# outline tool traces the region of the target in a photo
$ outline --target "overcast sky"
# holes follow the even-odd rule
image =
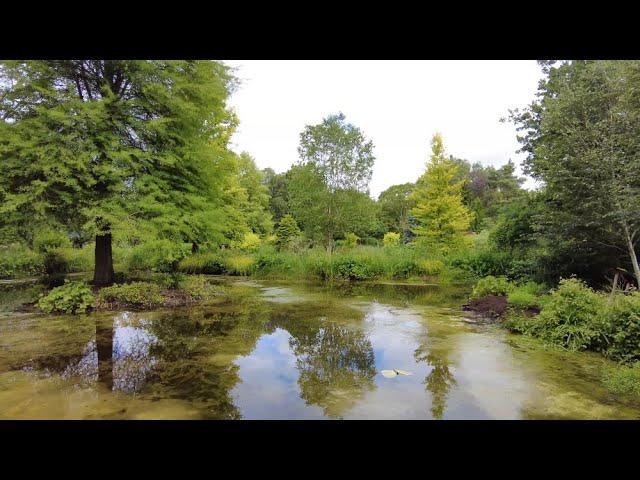
[[[541,73],[536,61],[477,61],[227,61],[242,83],[229,102],[240,119],[240,125],[232,140],[232,148],[237,152],[246,151],[253,155],[259,168],[271,167],[277,172],[285,171],[298,160],[297,150],[299,135],[306,125],[319,123],[327,115],[341,111],[374,143],[376,159],[370,189],[373,198],[391,185],[415,181],[424,170],[428,156],[431,135],[438,130],[442,134],[447,152],[455,156],[486,165],[501,166],[510,158],[519,165],[522,155],[516,153],[518,145],[513,124],[498,122],[512,108],[523,107],[533,100]]]

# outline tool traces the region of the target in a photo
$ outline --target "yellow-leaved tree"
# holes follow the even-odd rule
[[[432,138],[431,145],[432,153],[425,172],[418,180],[411,196],[415,206],[410,212],[416,225],[413,230],[417,237],[416,241],[431,250],[446,254],[461,247],[465,244],[465,234],[469,229],[472,218],[472,214],[463,203],[462,191],[463,181],[455,181],[458,166],[446,156],[442,136],[437,132]]]

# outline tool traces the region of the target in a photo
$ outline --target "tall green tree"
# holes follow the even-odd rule
[[[446,251],[459,247],[463,242],[465,233],[469,228],[471,220],[470,213],[463,203],[462,190],[464,180],[456,180],[458,166],[449,158],[445,154],[442,136],[437,133],[433,135],[431,145],[432,153],[425,172],[418,180],[411,197],[416,206],[410,211],[417,224],[414,231],[420,243],[440,251]]]
[[[265,235],[270,234],[273,230],[273,222],[269,208],[269,192],[268,188],[264,183],[264,175],[257,167],[252,157],[248,153],[244,152],[237,157],[239,184],[244,191],[241,197],[241,210],[245,217],[247,225],[252,232],[261,235]]]
[[[309,126],[301,133],[299,150],[300,160],[298,165],[291,169],[289,187],[289,203],[293,214],[307,235],[322,243],[328,251],[332,251],[335,239],[348,232],[353,232],[362,222],[350,207],[356,200],[363,204],[363,195],[368,196],[368,185],[371,177],[374,160],[372,142],[366,139],[358,128],[346,122],[344,114],[329,115],[321,124]]]
[[[547,237],[566,247],[577,255],[582,253],[593,258],[611,256],[613,252],[623,253],[619,260],[631,269],[640,285],[640,267],[638,263],[637,250],[640,239],[640,61],[564,61],[560,62],[541,62],[545,78],[540,82],[536,100],[525,110],[512,112],[511,116],[522,133],[519,137],[523,151],[527,153],[525,168],[536,178],[543,182],[547,199],[547,206],[541,218],[540,226]]]
[[[0,64],[0,156],[2,173],[0,181],[0,217],[11,223],[32,219],[34,225],[53,222],[67,227],[71,218],[96,238],[94,283],[102,285],[113,282],[112,234],[148,231],[189,241],[201,241],[219,235],[224,218],[222,200],[226,177],[233,162],[226,146],[236,120],[225,104],[235,82],[223,64],[210,61],[163,61],[66,60],[62,61],[5,61]]]
[[[409,213],[414,206],[411,195],[415,187],[415,183],[404,183],[406,184],[394,185],[381,192],[378,198],[378,202],[380,209],[380,217],[387,231],[400,233],[405,241],[411,237],[412,233]]]

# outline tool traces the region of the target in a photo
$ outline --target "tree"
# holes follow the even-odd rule
[[[441,251],[445,251],[458,246],[462,243],[464,233],[470,228],[471,216],[468,210],[463,204],[462,191],[463,181],[454,181],[459,168],[445,155],[443,142],[440,134],[434,134],[431,143],[432,153],[425,172],[418,180],[411,197],[416,206],[410,211],[417,224],[414,231],[421,243]]]
[[[298,226],[293,216],[288,214],[281,219],[276,231],[277,243],[280,249],[288,247],[293,240],[300,235],[300,231]]]
[[[298,150],[301,158],[299,164],[290,170],[288,192],[291,211],[307,235],[320,242],[331,252],[336,238],[349,232],[366,233],[367,227],[362,224],[367,222],[375,228],[375,204],[368,195],[368,186],[371,176],[374,159],[372,141],[367,141],[359,129],[345,121],[345,116],[341,113],[325,118],[320,125],[307,126],[300,136],[300,145]],[[353,205],[361,205],[361,210],[355,209]]]
[[[245,216],[247,225],[252,232],[262,235],[270,234],[273,230],[273,221],[269,209],[269,192],[267,187],[264,183],[263,173],[257,168],[253,159],[248,153],[244,152],[237,157],[239,184],[244,190],[241,200],[241,210]]]
[[[300,143],[298,150],[301,165],[311,164],[315,166],[322,175],[325,183],[331,192],[338,190],[352,189],[367,192],[375,159],[373,152],[373,143],[365,138],[362,132],[355,126],[346,122],[344,113],[327,116],[321,124],[306,127],[300,135]]]
[[[62,61],[7,61],[0,64],[0,155],[2,170],[0,182],[0,217],[14,224],[29,218],[35,228],[43,223],[68,229],[72,220],[96,238],[94,284],[103,285],[113,282],[112,234],[153,234],[190,241],[201,241],[221,236],[224,221],[223,190],[232,165],[227,143],[235,124],[235,119],[224,104],[235,82],[222,63],[207,61],[164,61],[66,60]]]
[[[623,253],[627,259],[624,265],[630,265],[640,285],[640,271],[636,251],[640,235],[640,97],[640,61],[564,61],[566,62],[541,62],[546,78],[540,82],[536,100],[525,110],[511,112],[511,118],[523,134],[518,137],[527,156],[525,163],[526,171],[543,182],[548,205],[541,217],[540,227],[553,244],[555,240],[578,255],[582,253],[593,258],[611,257],[614,252]]]
[[[378,202],[380,209],[380,218],[386,230],[400,233],[406,242],[411,236],[411,227],[409,213],[414,206],[411,195],[415,186],[413,183],[404,183],[406,184],[393,185],[381,193],[378,198]]]
[[[279,222],[283,217],[289,213],[289,203],[288,186],[289,178],[287,173],[283,173],[277,174],[272,168],[266,168],[263,170],[264,182],[268,189],[269,195],[269,208],[274,222]]]

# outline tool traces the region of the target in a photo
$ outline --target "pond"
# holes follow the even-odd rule
[[[103,312],[80,316],[51,316],[0,309],[0,419],[561,419],[640,418],[640,404],[611,395],[601,385],[601,375],[608,362],[596,355],[546,349],[537,341],[510,334],[496,326],[469,323],[460,308],[468,293],[465,289],[432,285],[400,285],[368,284],[326,285],[235,279],[215,279],[226,294],[207,306],[148,312]],[[28,294],[3,292],[0,301],[14,302]],[[411,375],[383,376],[381,370],[404,370]]]

